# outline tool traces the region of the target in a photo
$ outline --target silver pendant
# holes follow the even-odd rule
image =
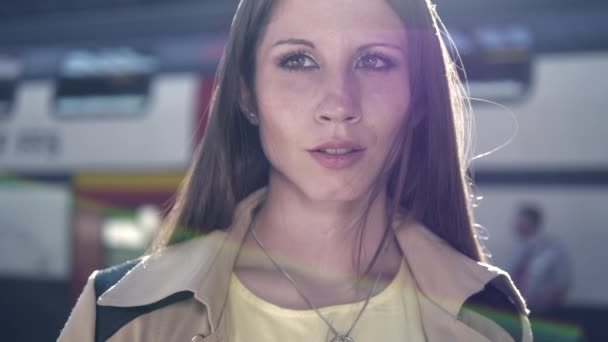
[[[331,342],[354,342],[354,341],[351,337],[342,335],[339,335],[332,338]]]

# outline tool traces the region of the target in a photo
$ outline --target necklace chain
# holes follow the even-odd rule
[[[255,223],[252,218],[251,231],[256,242],[274,265],[280,272],[291,284],[298,293],[307,304],[310,307],[315,311],[318,316],[322,319],[332,332],[334,335],[330,342],[355,342],[349,335],[362,315],[366,308],[381,276],[383,272],[379,272],[369,292],[362,308],[359,312],[348,331],[343,335],[339,334],[332,324],[321,314],[319,310],[302,292],[297,286],[293,279],[280,264],[276,261],[258,238],[255,229]]]

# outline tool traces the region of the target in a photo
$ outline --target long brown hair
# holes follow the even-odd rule
[[[472,220],[469,180],[466,175],[467,168],[465,122],[468,107],[452,60],[441,37],[446,32],[430,0],[387,0],[405,24],[407,31],[412,98],[409,120],[405,120],[398,141],[394,142],[389,164],[385,165],[389,199],[389,223],[397,211],[403,211],[426,226],[460,252],[476,260],[482,260]],[[234,18],[223,57],[220,63],[209,111],[209,119],[203,139],[196,151],[193,162],[177,195],[176,201],[151,250],[162,248],[176,238],[178,227],[200,233],[227,228],[230,224],[237,203],[251,193],[267,184],[270,167],[262,149],[258,129],[246,120],[240,106],[242,81],[250,93],[254,95],[255,52],[278,0],[241,0]]]

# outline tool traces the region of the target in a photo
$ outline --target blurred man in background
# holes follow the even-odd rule
[[[572,273],[570,261],[566,250],[556,239],[547,235],[543,228],[543,214],[537,205],[525,204],[519,208],[514,225],[515,233],[522,243],[514,264],[510,271],[514,281],[526,300],[532,314],[537,316],[545,314],[559,307],[564,301],[571,285]]]

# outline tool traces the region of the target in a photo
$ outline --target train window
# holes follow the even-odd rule
[[[150,54],[130,48],[117,48],[113,49],[85,50],[73,51],[67,54],[63,62],[56,82],[55,105],[55,115],[61,118],[77,119],[90,117],[103,118],[129,117],[143,113],[149,98],[150,84],[158,64],[156,58]]]
[[[470,97],[488,100],[511,101],[523,99],[527,93],[531,84],[532,54],[532,35],[525,27],[514,26],[512,27],[494,28],[484,27],[466,32],[455,30],[451,32],[453,40],[459,53],[464,69],[458,69],[461,78],[466,79]]]
[[[0,56],[0,119],[7,118],[11,113],[13,108],[15,96],[15,92],[21,70],[21,64],[15,59],[8,57]]]
[[[15,81],[11,80],[0,79],[0,117],[4,118],[9,116],[14,99]]]
[[[0,132],[0,156],[6,153],[8,142],[8,137],[4,132]]]

